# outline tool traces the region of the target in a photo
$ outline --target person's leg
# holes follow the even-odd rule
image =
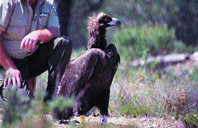
[[[36,85],[36,77],[33,78],[28,80],[27,79],[27,84],[29,88],[30,92],[29,96],[32,98],[34,98],[34,94]]]
[[[53,40],[49,42],[44,44],[41,44],[37,51],[31,55],[32,56],[27,57],[27,61],[28,73],[25,79],[22,79],[27,81],[27,83],[28,87],[30,91],[30,97],[33,98],[34,98],[34,94],[36,86],[36,76],[40,75],[42,73],[47,70],[48,66],[48,63],[49,57],[51,54],[53,50]]]
[[[12,58],[12,59],[16,66],[20,71],[22,76],[22,80],[24,81],[25,80],[28,86],[28,88],[30,91],[29,97],[30,96],[32,98],[34,97],[34,93],[36,85],[36,76],[37,76],[47,70],[48,66],[48,63],[49,57],[51,54],[53,50],[53,41],[51,41],[45,44],[42,44],[34,54],[33,52],[33,55],[26,57],[23,59],[16,59]]]
[[[57,95],[60,82],[61,78],[62,75],[65,69],[66,65],[69,61],[71,56],[72,50],[72,41],[68,38],[64,36],[57,38],[54,40],[54,44],[57,44],[54,47],[53,51],[49,59],[48,68],[48,74],[49,72],[48,81],[48,85],[46,90],[46,94],[44,98],[44,102],[46,102],[53,99],[52,98],[52,97]]]
[[[51,40],[50,42],[46,43],[40,45],[37,51],[30,56],[28,58],[28,68],[29,72],[28,75],[28,79],[31,79],[39,75],[44,72],[48,69],[48,65],[49,59],[52,53],[54,45],[53,42],[55,41]]]
[[[72,41],[65,36],[61,36],[54,39],[47,43],[41,44],[37,51],[30,56],[25,58],[25,59],[20,60],[14,59],[13,60],[18,68],[21,72],[23,81],[24,80],[26,80],[31,91],[32,91],[30,95],[33,96],[34,91],[35,87],[35,78],[42,73],[48,69],[49,74],[48,79],[48,84],[46,92],[46,97],[45,95],[44,101],[50,100],[54,94],[54,91],[60,80],[60,78],[63,72],[66,65],[70,59],[71,54],[72,50]]]

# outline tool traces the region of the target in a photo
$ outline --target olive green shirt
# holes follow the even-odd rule
[[[25,49],[20,49],[20,45],[23,38],[29,33],[35,30],[53,27],[60,28],[58,19],[55,8],[54,8],[53,4],[53,0],[38,0],[34,14],[31,7],[27,1],[28,0],[1,0],[0,3],[0,28],[3,32],[1,36],[2,42],[2,44],[7,53],[10,57],[18,59],[22,59],[27,56],[31,55],[32,53],[38,49],[39,45],[39,42],[35,48],[29,51],[23,50]]]

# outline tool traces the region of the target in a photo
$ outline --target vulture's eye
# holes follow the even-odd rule
[[[104,22],[110,22],[111,20],[111,18],[107,17],[106,16],[104,20],[106,21]]]
[[[99,21],[99,23],[106,24],[110,22],[111,21],[113,20],[109,17],[105,16],[106,17],[102,17]]]

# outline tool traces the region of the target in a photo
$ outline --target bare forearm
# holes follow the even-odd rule
[[[24,37],[21,43],[21,44],[20,48],[23,49],[28,50],[28,51],[35,48],[36,44],[40,41],[41,42],[48,42],[55,37],[59,36],[60,34],[60,30],[57,28],[52,27],[50,28],[49,28],[41,30],[37,30],[30,33]]]
[[[5,67],[6,70],[10,68],[16,69],[16,67],[10,58],[7,54],[3,46],[2,47],[2,43],[0,39],[0,65],[2,65],[4,69]]]
[[[16,67],[15,65],[7,54],[6,51],[5,51],[1,41],[0,39],[0,65],[2,65],[6,70],[4,84],[4,86],[10,85],[11,83],[15,86],[19,85],[17,86],[19,87],[21,86],[21,82],[22,78],[21,73]]]
[[[39,36],[39,41],[43,42],[47,42],[54,38],[55,37],[59,36],[60,34],[60,30],[57,28],[52,28],[54,27],[46,29],[40,30],[36,30],[40,33]]]

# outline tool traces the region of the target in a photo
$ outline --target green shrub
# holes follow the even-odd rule
[[[55,100],[51,103],[50,104],[50,108],[51,110],[58,109],[61,111],[62,111],[68,108],[69,106],[70,108],[73,104],[73,100],[71,99],[67,99],[62,96],[58,97],[57,99],[53,99]]]
[[[198,111],[195,111],[191,110],[190,112],[184,115],[182,115],[182,120],[186,125],[186,127],[193,128],[194,128],[198,127]]]
[[[51,111],[52,111],[53,118],[56,120],[61,119],[67,119],[72,113],[73,112],[72,107],[74,103],[73,102],[73,98],[69,99],[70,98],[66,98],[62,96],[60,96],[53,100],[54,101],[49,104],[50,110]]]
[[[53,126],[52,125],[47,119],[45,114],[48,113],[48,109],[46,105],[43,102],[43,96],[40,89],[38,90],[37,91],[35,98],[35,99],[30,102],[28,94],[25,88],[21,89],[13,87],[6,87],[4,91],[4,95],[8,101],[9,102],[1,101],[2,108],[1,112],[2,116],[2,123],[1,121],[0,128],[1,126],[4,128],[35,128],[35,126],[38,128],[50,128]]]
[[[125,105],[127,106],[119,107],[118,110],[119,112],[124,115],[129,115],[133,117],[141,116],[150,115],[150,112],[148,108],[144,106],[140,106],[136,107],[137,106]]]
[[[165,26],[145,27],[136,27],[138,26],[134,27],[125,28],[117,32],[114,36],[114,41],[117,47],[119,52],[122,56],[122,58],[132,60],[136,58],[142,57],[146,57],[150,54],[151,54],[174,51],[174,50],[178,51],[182,51],[185,49],[185,45],[184,45],[180,42],[176,42],[174,29],[170,29],[170,30]]]
[[[19,89],[18,90],[14,87],[7,87],[9,88],[5,88],[4,92],[4,96],[8,99],[8,102],[2,102],[2,126],[5,127],[9,126],[13,124],[21,121],[23,117],[24,114],[26,113],[30,106],[28,102],[29,100],[29,99],[25,90]]]

